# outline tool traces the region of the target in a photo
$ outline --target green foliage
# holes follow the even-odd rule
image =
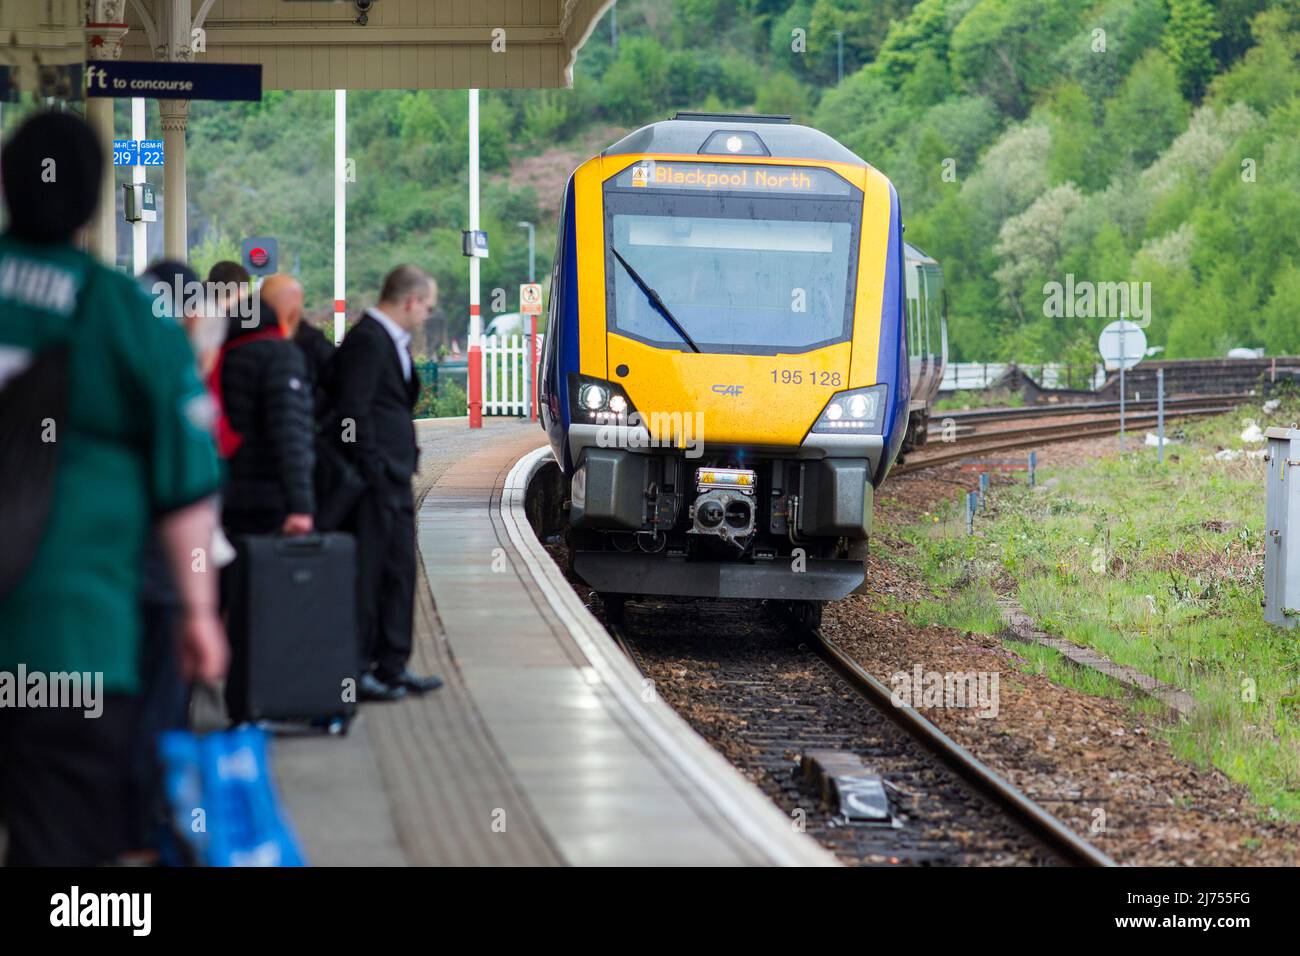
[[[877,61],[823,96],[814,121],[888,173],[899,190],[910,238],[944,263],[950,299],[950,351],[955,360],[1085,360],[1106,317],[1052,318],[1043,314],[1043,285],[1071,273],[1082,282],[1150,281],[1154,318],[1147,337],[1172,357],[1219,354],[1235,345],[1263,346],[1274,354],[1296,348],[1293,269],[1300,268],[1300,155],[1300,10],[1289,4],[1236,0],[1217,5],[1146,0],[1105,0],[1083,15],[1077,4],[996,0],[923,0],[888,32]],[[955,160],[956,183],[943,180],[938,156]],[[1253,18],[1248,29],[1230,27],[1226,9]],[[1207,89],[1210,107],[1192,108]]]
[[[950,353],[955,360],[1086,361],[1105,317],[1065,319],[1043,315],[1043,285],[1049,281],[1150,281],[1154,314],[1147,338],[1172,357],[1212,354],[1232,345],[1264,346],[1272,353],[1297,350],[1297,272],[1300,268],[1300,6],[1283,0],[776,0],[620,0],[616,48],[607,15],[580,51],[572,90],[486,90],[481,93],[482,226],[491,234],[492,257],[482,262],[483,301],[499,286],[512,306],[528,252],[517,220],[538,223],[538,274],[546,276],[555,235],[557,195],[538,195],[514,169],[556,147],[560,166],[596,151],[617,133],[686,109],[788,113],[825,131],[891,177],[898,191],[909,238],[943,262],[950,302]],[[465,91],[355,91],[349,94],[348,152],[357,169],[348,189],[348,301],[351,312],[368,303],[389,267],[410,260],[433,271],[442,290],[433,343],[464,337],[469,293],[459,231],[467,225]],[[242,235],[278,235],[284,268],[300,274],[312,309],[327,311],[332,298],[332,97],[324,92],[268,93],[260,103],[194,103],[190,121],[190,239],[199,265],[235,254]],[[845,79],[835,85],[835,35],[844,34]],[[806,52],[790,49],[795,29],[805,31]]]
[[[1207,0],[1168,0],[1170,19],[1164,34],[1164,46],[1177,69],[1183,92],[1191,99],[1198,101],[1214,71],[1213,45],[1220,35],[1215,25],[1215,12]]]
[[[1211,94],[1217,102],[1241,101],[1262,112],[1268,112],[1291,101],[1300,94],[1300,10],[1285,11],[1281,6],[1257,16],[1250,26],[1258,44],[1246,52],[1241,63],[1229,72],[1221,74],[1211,83]]]
[[[1051,55],[1078,24],[1078,7],[1069,0],[981,0],[960,22],[951,35],[951,59],[954,72],[968,91],[989,95],[1003,112],[1015,117],[1025,116],[1033,93],[1051,79]]]
[[[1114,98],[1107,103],[1102,136],[1111,157],[1112,169],[1122,168],[1126,164],[1139,169],[1148,166],[1186,125],[1188,106],[1179,93],[1173,63],[1158,51],[1150,51],[1133,69]]]
[[[439,384],[438,394],[434,411],[435,417],[458,417],[467,414],[467,398],[465,390],[456,381],[448,380]]]
[[[219,227],[214,227],[202,240],[190,248],[189,263],[201,279],[205,279],[213,266],[219,261],[239,261],[241,254],[240,244],[221,231]]]

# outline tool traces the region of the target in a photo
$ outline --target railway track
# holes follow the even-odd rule
[[[1109,859],[960,747],[914,709],[892,704],[890,691],[814,627],[770,605],[771,615],[758,615],[744,602],[690,602],[644,601],[622,608],[622,622],[605,625],[661,696],[811,834],[846,862],[868,865],[1114,865]],[[890,808],[887,822],[855,823],[804,773],[810,754],[829,752],[857,762],[879,778]]]
[[[1118,411],[1119,401],[1093,401],[1080,403],[1064,403],[1018,407],[966,409],[932,413],[932,419],[941,421],[950,418],[959,423],[1016,421],[1025,419]],[[1216,394],[1172,399],[1166,398],[1165,409],[1175,409],[1212,404],[1228,404],[1240,402],[1244,398],[1239,394]],[[1128,411],[1156,410],[1157,400],[1131,400],[1125,403]]]
[[[966,438],[948,444],[953,450],[939,453],[914,453],[903,463],[895,465],[890,474],[899,475],[960,461],[977,455],[1081,439],[1106,436],[1118,433],[1120,427],[1118,416],[1104,420],[1027,428]],[[1233,405],[1202,406],[1166,411],[1165,420],[1189,419],[1232,411]],[[1155,414],[1143,413],[1125,418],[1125,428],[1145,428],[1156,423]]]

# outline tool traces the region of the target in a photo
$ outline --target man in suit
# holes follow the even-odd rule
[[[436,301],[437,289],[431,277],[413,265],[396,267],[385,279],[377,306],[368,310],[345,337],[335,356],[332,381],[340,446],[367,484],[353,517],[358,549],[358,601],[361,641],[361,675],[358,688],[360,700],[397,700],[409,693],[424,693],[442,685],[439,677],[414,675],[407,666],[412,646],[413,597],[416,565],[414,509],[411,482],[419,457],[411,414],[421,386],[409,349],[412,334],[427,320]]]

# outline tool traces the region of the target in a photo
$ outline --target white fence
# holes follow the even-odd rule
[[[507,336],[484,336],[481,340],[483,396],[482,412],[486,415],[528,415],[528,374],[526,368],[528,352],[528,337],[520,335]]]

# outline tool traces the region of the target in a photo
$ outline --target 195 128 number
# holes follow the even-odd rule
[[[806,373],[802,370],[782,369],[773,369],[771,373],[773,382],[778,384],[793,385],[801,385],[805,382],[811,386],[839,387],[841,383],[841,373],[836,371],[820,371],[814,370]]]

